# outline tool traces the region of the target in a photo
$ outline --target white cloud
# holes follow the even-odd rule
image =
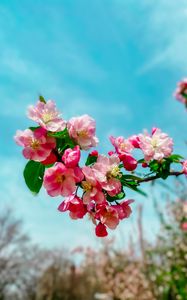
[[[147,16],[145,30],[145,34],[143,38],[146,47],[150,48],[151,57],[136,73],[140,75],[149,71],[154,68],[158,67],[178,70],[178,71],[182,72],[186,72],[187,66],[187,54],[185,45],[187,44],[187,2],[182,0],[180,2],[174,0],[160,1],[162,0],[152,3],[147,12]]]

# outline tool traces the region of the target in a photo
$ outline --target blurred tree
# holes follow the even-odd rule
[[[169,200],[166,211],[160,210],[156,202],[156,209],[160,220],[161,226],[155,245],[150,245],[146,247],[146,259],[145,270],[153,290],[156,299],[163,300],[187,300],[187,228],[183,225],[187,216],[187,202],[186,187],[182,190],[186,192],[182,194],[178,193],[178,198],[173,201]]]

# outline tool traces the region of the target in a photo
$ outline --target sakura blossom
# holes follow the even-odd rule
[[[187,160],[186,160],[182,163],[183,169],[182,170],[185,175],[187,175]]]
[[[177,88],[174,94],[175,98],[179,101],[185,104],[187,103],[187,78],[185,78],[177,84]]]
[[[116,138],[112,136],[110,136],[110,140],[112,144],[115,148],[115,149],[118,154],[131,153],[134,148],[133,144],[132,143],[132,142],[127,139],[126,139],[122,136],[120,136]]]
[[[113,207],[105,204],[104,205],[100,205],[100,207],[97,212],[96,214],[96,218],[100,220],[101,223],[106,225],[107,227],[111,229],[115,229],[119,223],[119,218],[117,210]]]
[[[128,140],[132,145],[134,148],[140,148],[139,141],[140,143],[139,138],[139,136],[138,135],[134,135],[129,138],[128,139]]]
[[[69,214],[72,219],[80,219],[84,217],[84,216],[87,212],[86,205],[84,205],[82,199],[75,195],[72,195],[68,197],[59,205],[58,209],[60,212],[64,212],[68,210],[70,212]]]
[[[139,134],[140,147],[144,154],[145,161],[148,162],[154,159],[154,160],[161,161],[162,159],[167,157],[171,155],[173,150],[173,140],[167,134],[162,132],[159,128],[155,128],[151,136],[146,132],[143,134]]]
[[[134,200],[128,199],[125,200],[126,189],[146,195],[140,185],[144,182],[149,182],[159,178],[164,180],[169,176],[178,176],[183,174],[187,175],[187,160],[181,161],[181,156],[177,154],[171,155],[173,150],[173,140],[158,128],[153,126],[151,134],[147,132],[140,134],[135,134],[126,139],[122,136],[115,137],[111,136],[110,141],[114,147],[113,150],[108,152],[108,156],[101,154],[95,149],[88,154],[87,157],[81,156],[83,150],[88,150],[98,144],[98,139],[96,136],[96,121],[87,114],[77,117],[73,117],[67,122],[62,118],[55,104],[52,100],[46,101],[42,99],[34,106],[30,106],[28,110],[28,118],[38,123],[39,127],[31,127],[23,131],[18,130],[14,138],[17,144],[23,147],[23,156],[30,160],[27,164],[24,171],[24,179],[29,189],[33,192],[37,194],[43,185],[49,196],[54,197],[59,196],[66,197],[57,209],[61,212],[69,211],[69,214],[72,219],[81,219],[87,214],[95,226],[95,232],[97,237],[104,237],[108,235],[107,229],[115,229],[118,225],[120,221],[130,216],[132,212],[131,205]],[[178,100],[187,102],[187,78],[178,86]],[[172,163],[182,165],[182,171],[175,171],[172,167]],[[85,165],[82,166],[82,158],[86,158]],[[183,230],[186,230],[186,223],[184,223]],[[139,171],[141,164],[143,168]],[[32,183],[36,181],[36,186]]]
[[[99,155],[97,159],[97,161],[92,168],[98,181],[103,189],[111,196],[114,196],[121,192],[121,183],[119,179],[121,175],[120,169],[119,166],[120,160],[118,156],[114,154],[109,157],[103,155]]]
[[[117,211],[119,219],[121,220],[125,218],[128,218],[132,212],[132,210],[130,206],[130,204],[134,202],[134,200],[130,199],[131,200],[126,200],[121,202],[120,204],[112,205],[113,208]]]
[[[68,131],[70,136],[83,150],[87,150],[92,147],[95,147],[98,143],[98,138],[95,136],[96,128],[95,120],[93,119],[88,115],[84,115],[79,117],[74,117],[70,119],[67,125]]]
[[[100,222],[99,222],[96,227],[95,229],[95,233],[97,237],[105,237],[109,234],[108,233],[106,229],[106,226]]]
[[[53,100],[49,100],[45,103],[40,101],[39,100],[35,106],[31,106],[28,108],[28,112],[27,114],[28,118],[36,122],[42,127],[49,131],[54,132],[62,131],[64,130],[66,126],[66,122],[62,119],[60,113],[56,110],[56,105]]]
[[[62,160],[66,166],[66,167],[73,168],[78,165],[80,158],[81,153],[80,152],[80,147],[78,145],[73,148],[74,149],[69,148],[65,150],[63,156],[62,155]]]
[[[123,162],[124,168],[128,171],[134,171],[137,167],[138,164],[136,159],[131,156],[133,155],[126,154],[122,154],[120,155],[119,156],[120,160]]]
[[[20,146],[24,147],[23,152],[22,150],[23,156],[27,159],[28,159],[40,162],[46,160],[51,153],[52,149],[54,149],[56,145],[56,141],[53,137],[49,137],[46,135],[46,131],[42,131],[44,130],[40,128],[34,131],[27,129],[23,131],[19,130],[17,131],[15,136],[14,138],[17,144]]]
[[[71,168],[67,168],[63,163],[58,162],[53,167],[46,169],[44,177],[44,180],[43,184],[48,194],[52,197],[59,196],[59,195],[64,196],[69,196],[73,194],[75,192],[76,188],[76,183],[82,180],[82,177],[77,177],[74,171],[75,170]]]
[[[106,199],[101,186],[99,182],[97,181],[96,174],[95,174],[93,169],[89,167],[85,166],[82,169],[82,171],[85,177],[85,181],[84,179],[81,183],[84,192],[83,197],[83,202],[86,204],[90,203],[93,199],[96,203],[101,203],[105,201],[106,201]]]

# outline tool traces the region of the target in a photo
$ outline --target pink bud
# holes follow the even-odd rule
[[[95,230],[96,236],[100,237],[104,237],[108,235],[106,228],[106,226],[104,224],[100,223],[96,226]]]
[[[137,160],[132,157],[131,155],[127,154],[123,154],[119,156],[120,160],[123,162],[124,168],[128,171],[132,171],[136,169],[137,165]]]
[[[94,150],[88,155],[92,156],[96,156],[97,158],[98,154],[98,151],[96,150]]]
[[[109,150],[108,155],[111,156],[116,153],[114,151],[110,151]]]
[[[143,168],[147,168],[148,166],[149,165],[145,162],[143,162],[142,165]]]
[[[152,130],[152,135],[154,135],[154,133],[159,129],[157,127],[153,127]]]
[[[140,148],[140,141],[138,136],[134,135],[132,136],[128,139],[131,143],[134,148]]]
[[[72,168],[76,167],[80,159],[80,148],[78,145],[76,146],[72,149],[70,148],[66,149],[62,157],[62,160],[66,166],[66,167],[71,168]]]

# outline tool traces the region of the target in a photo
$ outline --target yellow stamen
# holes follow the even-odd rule
[[[59,174],[56,176],[56,182],[59,183],[63,183],[63,182],[65,178],[63,175]]]
[[[107,174],[107,178],[110,178],[115,177],[113,178],[117,177],[121,177],[122,175],[120,171],[120,167],[119,169],[118,165],[114,165],[111,169]]]
[[[90,191],[92,189],[92,185],[88,182],[87,181],[83,181],[82,184],[82,186],[85,192]]]
[[[39,141],[34,139],[33,141],[32,139],[31,147],[35,150],[37,150],[38,149],[40,145]]]
[[[154,149],[156,149],[158,145],[158,142],[156,138],[154,139],[152,139],[151,144]]]
[[[126,143],[121,143],[120,145],[120,149],[122,150],[126,150],[125,149],[127,145]]]
[[[43,118],[44,123],[46,123],[50,122],[53,118],[53,114],[51,113],[46,112],[46,114],[45,112],[42,116],[42,120]]]
[[[83,131],[78,132],[78,136],[84,138],[85,138],[89,135],[88,134],[86,130],[81,130]]]

